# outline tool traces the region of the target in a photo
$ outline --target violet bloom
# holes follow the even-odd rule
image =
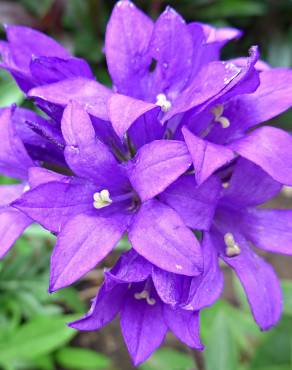
[[[25,192],[29,188],[27,183],[28,169],[35,165],[27,153],[21,140],[16,131],[15,125],[12,119],[13,112],[12,108],[0,109],[0,126],[1,124],[0,137],[1,144],[0,151],[0,170],[1,174],[20,180],[22,182],[18,184],[0,186],[0,237],[1,241],[0,246],[0,258],[6,254],[23,232],[32,222],[31,218],[20,211],[10,206],[11,203]]]
[[[69,177],[38,169],[31,169],[30,174],[30,184],[32,189],[12,204],[51,231],[58,233],[57,244],[52,257],[51,291],[71,284],[91,269],[110,252],[122,236],[127,230],[130,243],[136,251],[155,265],[170,272],[192,276],[200,274],[202,270],[202,257],[199,244],[191,229],[207,230],[210,226],[218,196],[218,182],[211,178],[196,195],[196,186],[193,175],[181,195],[186,197],[184,204],[195,194],[181,214],[157,198],[170,184],[187,171],[190,165],[190,157],[184,143],[180,141],[157,140],[142,146],[132,160],[125,162],[122,154],[117,148],[113,148],[114,155],[107,146],[97,139],[89,116],[77,103],[72,103],[65,109],[61,127],[66,145],[64,155],[67,163],[74,175]]]
[[[96,297],[88,314],[79,320],[70,324],[70,326],[79,330],[97,330],[107,324],[120,314],[122,333],[135,366],[145,361],[161,344],[168,330],[172,331],[182,342],[193,348],[202,350],[203,346],[200,340],[199,325],[199,312],[194,310],[186,310],[179,307],[186,301],[192,280],[197,278],[190,278],[165,272],[152,265],[132,250],[123,255],[112,269],[105,273],[105,280]]]

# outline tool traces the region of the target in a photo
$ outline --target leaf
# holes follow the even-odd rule
[[[110,364],[110,360],[104,355],[100,353],[88,349],[72,347],[66,347],[68,348],[63,348],[58,351],[56,355],[56,360],[60,366],[70,370],[79,369],[83,370],[92,369],[103,369],[107,368]]]
[[[13,360],[20,359],[33,359],[45,354],[49,353],[68,342],[77,332],[66,326],[66,323],[75,319],[75,317],[67,315],[68,316],[47,316],[37,317],[33,320],[23,325],[9,337],[1,340],[0,343],[0,363],[8,363]]]
[[[5,80],[2,80],[3,73],[1,73],[0,78],[0,83],[1,81],[0,88],[0,107],[4,107],[10,105],[14,103],[19,104],[24,100],[24,96],[22,92],[21,92],[16,84],[12,78],[10,77],[5,76]]]
[[[285,281],[282,281],[282,288],[284,305],[283,312],[288,315],[292,315],[292,281],[287,280],[283,280]]]
[[[170,370],[189,370],[194,368],[194,364],[192,358],[186,354],[173,349],[164,348],[155,352],[150,358],[150,359],[140,366],[140,369],[145,370],[161,370],[165,369]]]

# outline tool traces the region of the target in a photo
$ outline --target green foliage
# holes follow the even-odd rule
[[[171,370],[190,370],[194,368],[194,363],[190,355],[183,353],[173,349],[168,348],[164,348],[155,352],[147,362],[139,367],[143,370],[160,370],[164,369]]]
[[[108,368],[110,362],[108,358],[102,354],[95,352],[91,350],[81,348],[71,347],[65,348],[59,350],[56,354],[56,359],[57,363],[64,367],[66,369],[72,370],[76,369],[86,370],[94,369],[95,370]]]

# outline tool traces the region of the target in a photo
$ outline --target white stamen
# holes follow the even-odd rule
[[[230,184],[228,183],[230,182],[224,182],[223,184],[222,182],[222,187],[226,189],[228,188]]]
[[[228,118],[224,116],[222,116],[224,110],[224,106],[221,104],[217,104],[219,105],[214,106],[211,110],[215,118],[215,122],[217,122],[221,124],[222,128],[227,128],[230,126],[230,122]]]
[[[110,194],[108,190],[106,189],[104,189],[99,192],[94,193],[93,197],[94,201],[93,206],[94,204],[94,208],[99,209],[103,208],[111,204],[112,203],[112,199],[110,198]]]
[[[240,246],[235,242],[233,234],[228,232],[224,236],[224,240],[226,247],[225,252],[227,257],[233,257],[238,256],[241,252]]]
[[[161,93],[162,94],[158,94],[156,98],[156,105],[160,106],[162,111],[164,112],[168,112],[171,108],[171,103],[168,99],[167,101],[166,95]]]
[[[139,300],[144,299],[146,299],[146,302],[150,305],[154,305],[156,304],[156,300],[154,298],[150,298],[149,293],[147,290],[143,290],[143,291],[139,293],[135,293],[134,296],[135,298]]]

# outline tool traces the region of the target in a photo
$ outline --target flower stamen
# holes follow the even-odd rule
[[[224,110],[224,106],[221,104],[217,104],[219,105],[214,106],[211,110],[215,118],[214,121],[220,123],[222,127],[223,128],[227,128],[230,126],[230,122],[228,118],[224,116],[222,116]]]
[[[154,305],[156,304],[156,300],[155,299],[150,297],[149,294],[149,292],[147,290],[143,290],[143,291],[139,293],[135,293],[134,295],[135,299],[140,300],[142,299],[146,299],[146,302],[150,305]]]
[[[106,189],[104,189],[99,192],[94,193],[93,197],[94,201],[93,206],[95,207],[93,208],[99,209],[103,208],[111,204],[112,203],[112,199],[110,198],[110,194],[108,190]]]
[[[165,94],[161,93],[157,95],[156,99],[156,105],[160,106],[162,111],[164,112],[168,112],[171,108],[171,102],[167,99]]]
[[[225,252],[227,257],[233,257],[238,256],[241,252],[240,246],[235,242],[233,234],[228,232],[224,236],[224,240],[226,247]]]

